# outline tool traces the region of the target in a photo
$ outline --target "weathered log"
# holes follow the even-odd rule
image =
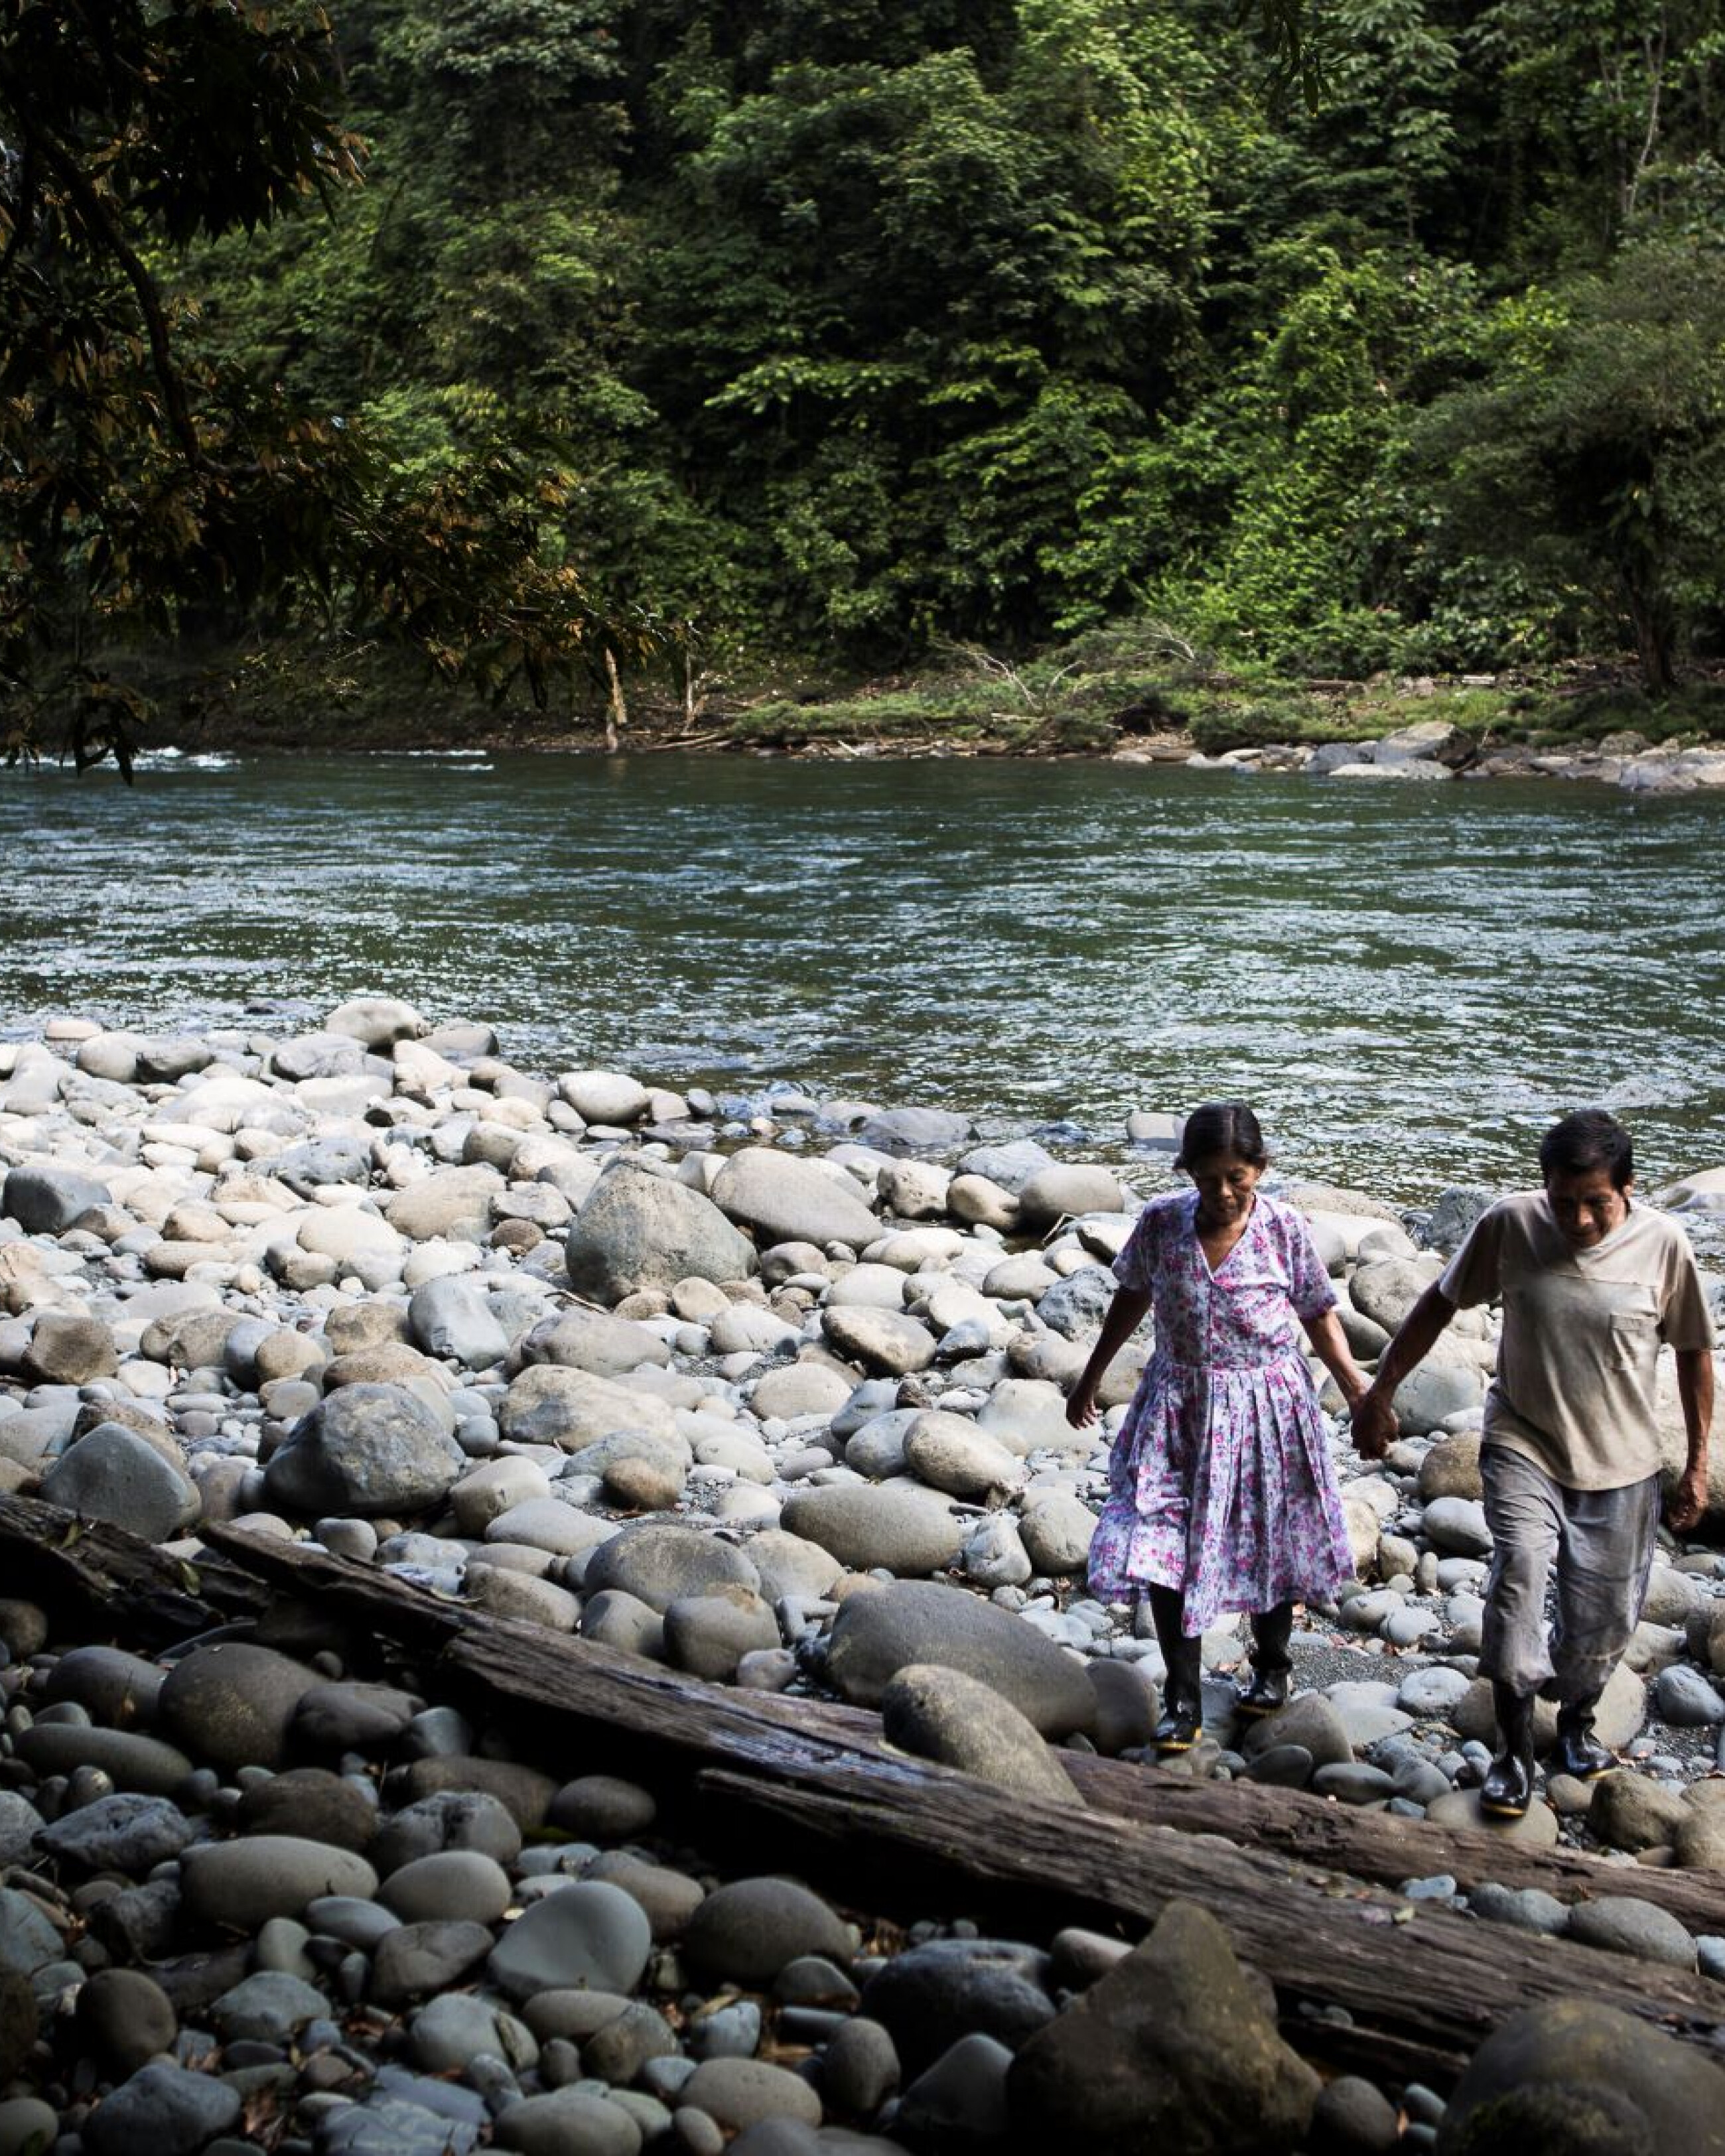
[[[595,1645],[487,1616],[326,1553],[224,1527],[206,1531],[221,1548],[290,1592],[316,1594],[321,1604],[410,1647],[446,1650],[446,1663],[493,1702],[555,1705],[563,1713],[703,1761],[716,1753],[769,1768],[776,1748],[809,1740],[877,1754],[881,1749],[879,1714],[834,1703],[718,1687]],[[1060,1756],[1087,1804],[1123,1819],[1278,1851],[1304,1865],[1392,1885],[1416,1874],[1450,1873],[1463,1887],[1489,1880],[1513,1887],[1536,1887],[1564,1900],[1629,1894],[1660,1904],[1698,1933],[1725,1933],[1725,1879],[1713,1874],[1615,1865],[1572,1850],[1541,1851],[1496,1832],[1451,1830],[1256,1784],[1204,1782],[1070,1751]]]
[[[1436,1905],[1409,1903],[1348,1875],[1356,1850],[1384,1871],[1446,1870],[1598,1893],[1639,1892],[1710,1930],[1722,1928],[1719,1888],[1686,1876],[1516,1850],[1493,1836],[1395,1831],[1392,1851],[1373,1816],[1250,1785],[1194,1785],[1115,1763],[1068,1756],[1091,1810],[1029,1799],[889,1749],[874,1716],[831,1704],[712,1686],[634,1657],[445,1601],[327,1553],[214,1526],[207,1537],[237,1563],[371,1636],[398,1641],[421,1657],[425,1675],[516,1721],[542,1756],[599,1739],[695,1799],[702,1842],[742,1828],[781,1866],[790,1854],[839,1900],[880,1913],[984,1912],[1034,1937],[1076,1922],[1136,1938],[1173,1897],[1199,1901],[1227,1926],[1241,1954],[1275,1985],[1288,2033],[1308,2055],[1382,2075],[1448,2083],[1482,2037],[1517,2008],[1549,1998],[1598,1998],[1709,2045],[1725,2040],[1725,1989],[1697,1975],[1481,1923]]]
[[[10,1494],[0,1499],[0,1570],[8,1594],[36,1600],[61,1624],[90,1624],[127,1635],[129,1644],[158,1647],[236,1620],[255,1619],[265,1609],[271,1597],[250,1569],[219,1563],[192,1564],[167,1557],[155,1546],[117,1527],[78,1517],[39,1499]]]

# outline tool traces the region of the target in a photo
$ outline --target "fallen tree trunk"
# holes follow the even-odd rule
[[[37,1600],[52,1615],[64,1622],[88,1621],[91,1615],[128,1635],[131,1644],[157,1647],[233,1620],[259,1617],[271,1599],[267,1587],[248,1568],[218,1563],[194,1566],[167,1557],[154,1545],[105,1522],[85,1521],[39,1499],[10,1494],[0,1499],[0,1548],[7,1594]]]
[[[239,1563],[411,1648],[435,1648],[493,1700],[556,1704],[562,1712],[703,1761],[716,1753],[769,1768],[776,1751],[806,1741],[880,1753],[879,1714],[835,1703],[720,1687],[602,1647],[440,1601],[375,1570],[299,1545],[216,1526],[208,1535]],[[1660,1904],[1697,1933],[1725,1933],[1725,1879],[1713,1874],[1614,1865],[1574,1851],[1540,1850],[1497,1831],[1459,1831],[1257,1784],[1204,1782],[1071,1751],[1059,1756],[1087,1804],[1124,1820],[1274,1849],[1304,1866],[1395,1885],[1412,1876],[1450,1873],[1463,1887],[1489,1880],[1512,1887],[1537,1887],[1563,1901],[1627,1893]]]
[[[1076,1923],[1136,1938],[1173,1898],[1200,1902],[1228,1928],[1240,1953],[1275,1985],[1289,2035],[1307,2055],[1393,2079],[1414,2076],[1446,2086],[1482,2038],[1518,2008],[1552,1999],[1599,1999],[1707,2044],[1725,2034],[1725,1989],[1696,1974],[1479,1922],[1439,1906],[1407,1904],[1358,1878],[1359,1851],[1383,1873],[1442,1870],[1544,1886],[1562,1894],[1637,1892],[1705,1929],[1725,1928],[1725,1895],[1703,1879],[1527,1851],[1489,1835],[1453,1835],[1399,1822],[1388,1843],[1381,1818],[1248,1784],[1194,1784],[1114,1763],[1062,1754],[1090,1809],[1031,1799],[890,1750],[874,1715],[821,1702],[720,1687],[542,1628],[489,1616],[321,1551],[213,1524],[206,1537],[238,1564],[369,1637],[398,1642],[418,1659],[424,1677],[518,1725],[528,1749],[578,1772],[583,1750],[600,1746],[594,1764],[639,1761],[670,1804],[691,1801],[696,1836],[742,1835],[752,1860],[784,1866],[789,1851],[839,1901],[881,1914],[983,1914],[1035,1937]],[[9,1501],[0,1501],[0,1544],[17,1532]],[[36,1507],[36,1530],[65,1517]]]

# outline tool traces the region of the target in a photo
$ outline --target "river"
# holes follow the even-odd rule
[[[321,1008],[360,990],[400,993],[431,1015],[487,1018],[525,1067],[603,1065],[738,1093],[787,1079],[822,1093],[967,1108],[993,1133],[1065,1122],[1117,1154],[1127,1111],[1236,1095],[1256,1103],[1287,1167],[1416,1201],[1451,1181],[1526,1182],[1532,1140],[1556,1111],[1591,1101],[1616,1107],[1636,1132],[1645,1183],[1725,1158],[1725,966],[1721,803],[1555,783],[1371,785],[1084,762],[869,760],[848,764],[669,754],[614,758],[476,755],[158,762],[129,790],[104,773],[0,775],[0,1034],[18,1038],[57,1012],[155,1030],[236,1019],[250,1005]]]

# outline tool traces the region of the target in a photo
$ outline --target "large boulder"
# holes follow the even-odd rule
[[[1686,2156],[1725,2156],[1725,2071],[1695,2047],[1678,2042],[1645,2017],[1578,1998],[1533,2006],[1510,2018],[1482,2044],[1456,2086],[1438,2132],[1439,2156],[1569,2156],[1579,2151],[1683,2150]]]
[[[330,1033],[348,1035],[369,1050],[382,1050],[400,1040],[418,1039],[430,1030],[426,1022],[412,1006],[398,999],[379,995],[349,999],[328,1014],[324,1024]]]
[[[900,1671],[887,1685],[881,1701],[882,1731],[888,1743],[912,1755],[935,1760],[1016,1793],[1071,1805],[1083,1804],[1057,1758],[1029,1721],[990,1686],[956,1669],[915,1663]]]
[[[732,1587],[758,1591],[761,1578],[754,1565],[740,1549],[710,1532],[669,1522],[644,1520],[624,1527],[598,1547],[588,1565],[583,1587],[590,1596],[608,1589],[625,1592],[662,1614],[675,1603],[712,1589]]]
[[[746,1147],[727,1159],[713,1183],[712,1199],[727,1215],[752,1229],[762,1245],[803,1241],[823,1247],[833,1241],[860,1250],[880,1235],[879,1219],[855,1187],[813,1162],[764,1147]]]
[[[1439,1277],[1443,1269],[1442,1260],[1434,1255],[1415,1259],[1386,1257],[1360,1265],[1349,1282],[1349,1295],[1355,1308],[1394,1336],[1425,1289]]]
[[[711,1199],[691,1187],[622,1160],[602,1174],[565,1238],[565,1263],[576,1293],[612,1305],[641,1288],[668,1289],[691,1276],[718,1283],[748,1277],[757,1270],[756,1249]]]
[[[408,1321],[415,1342],[427,1355],[452,1361],[468,1370],[485,1370],[501,1360],[510,1346],[506,1332],[478,1286],[457,1276],[441,1276],[417,1286],[408,1303]]]
[[[100,1422],[54,1460],[43,1479],[42,1495],[48,1502],[80,1517],[120,1525],[150,1541],[167,1541],[198,1517],[201,1505],[196,1485],[145,1436],[117,1422]]]
[[[372,1517],[421,1511],[441,1501],[467,1465],[466,1456],[432,1407],[415,1392],[398,1385],[362,1383],[345,1385],[321,1402],[298,1422],[264,1467],[265,1496],[271,1505],[308,1517]]]
[[[1081,1662],[1019,1618],[961,1589],[932,1581],[898,1581],[874,1592],[847,1597],[834,1622],[827,1652],[826,1676],[844,1697],[855,1704],[879,1706],[891,1680],[902,1670],[920,1663],[956,1670],[991,1687],[1019,1710],[1043,1736],[1058,1738],[1094,1725],[1096,1698]]]
[[[31,1164],[12,1168],[0,1187],[0,1214],[13,1219],[26,1233],[58,1235],[69,1229],[84,1214],[113,1202],[107,1185],[64,1167]]]
[[[162,1685],[157,1710],[163,1731],[194,1757],[229,1774],[246,1767],[280,1768],[286,1753],[290,1730],[301,1701],[324,1681],[317,1671],[272,1649],[247,1641],[220,1641],[193,1650],[173,1666]]]
[[[668,1439],[677,1436],[675,1412],[662,1398],[587,1371],[547,1363],[529,1365],[511,1382],[498,1414],[502,1435],[511,1442],[559,1445],[574,1452],[620,1431],[635,1431]]]
[[[573,1307],[539,1323],[522,1340],[519,1351],[523,1363],[548,1363],[583,1370],[604,1377],[620,1377],[645,1364],[664,1366],[670,1362],[670,1351],[659,1336],[643,1325],[601,1312]]]
[[[882,1568],[898,1573],[926,1573],[943,1569],[957,1558],[963,1527],[943,1499],[919,1487],[892,1484],[879,1486],[836,1484],[793,1491],[782,1508],[780,1524],[785,1531],[820,1545],[848,1568],[860,1570]]]
[[[1127,1204],[1127,1195],[1112,1170],[1093,1165],[1058,1163],[1037,1170],[1022,1185],[1018,1192],[1023,1219],[1031,1227],[1048,1226],[1061,1218],[1091,1213],[1121,1213]]]
[[[478,1164],[440,1170],[397,1193],[387,1204],[383,1215],[390,1226],[410,1240],[449,1240],[480,1243],[490,1235],[491,1199],[506,1187],[496,1168]]]
[[[1026,2145],[1084,2148],[1091,2156],[1158,2156],[1176,2148],[1186,2156],[1270,2156],[1302,2146],[1320,2087],[1319,2077],[1286,2043],[1240,1970],[1226,1933],[1213,1916],[1195,1903],[1169,1902],[1149,1938],[1021,2047],[1008,2076],[1009,2103]]]

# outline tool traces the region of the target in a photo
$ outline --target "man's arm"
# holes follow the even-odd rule
[[[1708,1507],[1708,1452],[1714,1394],[1714,1372],[1712,1353],[1704,1347],[1675,1350],[1678,1391],[1684,1419],[1687,1450],[1686,1468],[1671,1492],[1666,1508],[1667,1521],[1675,1532],[1686,1533],[1696,1527]]]
[[[1455,1313],[1456,1307],[1435,1281],[1425,1291],[1380,1358],[1373,1383],[1353,1409],[1352,1428],[1355,1449],[1365,1458],[1382,1458],[1398,1429],[1392,1403],[1397,1388],[1431,1349]]]

